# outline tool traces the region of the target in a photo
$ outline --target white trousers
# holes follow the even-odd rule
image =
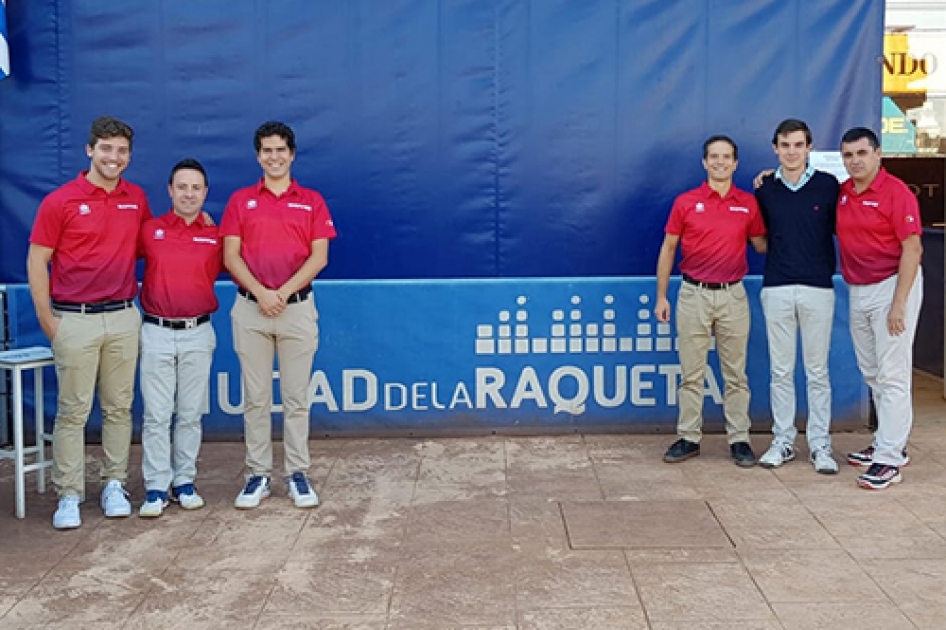
[[[877,414],[878,424],[873,443],[874,450],[873,462],[901,467],[904,462],[903,454],[913,423],[912,389],[913,345],[922,299],[922,269],[919,269],[908,297],[906,309],[906,330],[898,336],[890,335],[887,328],[887,316],[892,303],[897,280],[897,275],[875,284],[850,287],[850,325],[857,361],[864,378],[871,391]]]
[[[212,325],[208,322],[190,329],[174,330],[147,323],[143,324],[141,331],[140,379],[144,408],[142,439],[143,454],[142,469],[146,490],[166,491],[172,487],[194,482],[202,432],[201,427],[202,415],[208,411],[209,382],[211,365],[216,339]],[[172,417],[174,416],[172,452]]]
[[[798,433],[795,424],[796,407],[795,370],[799,329],[801,334],[802,352],[805,371],[808,406],[807,441],[811,452],[823,449],[831,450],[830,428],[832,395],[828,367],[828,360],[835,301],[835,290],[799,285],[762,288],[761,298],[765,319],[771,368],[770,389],[774,443],[793,446]]]

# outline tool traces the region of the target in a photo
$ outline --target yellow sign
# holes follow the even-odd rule
[[[884,37],[884,59],[883,90],[884,94],[926,93],[925,87],[915,86],[915,82],[927,77],[928,72],[935,69],[927,67],[930,61],[927,57],[917,58],[910,55],[908,35],[904,33],[887,33]]]

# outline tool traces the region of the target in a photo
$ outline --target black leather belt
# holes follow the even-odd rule
[[[76,303],[60,302],[53,300],[52,307],[57,310],[65,312],[87,314],[92,314],[119,311],[133,306],[133,300],[117,300],[92,303]]]
[[[287,304],[291,304],[304,301],[312,292],[312,287],[306,287],[290,295],[287,300]],[[238,293],[250,301],[257,302],[257,300],[255,296],[244,288],[238,288]]]
[[[193,328],[210,321],[210,315],[206,314],[192,318],[165,318],[145,313],[142,318],[144,322],[175,330],[180,330]]]
[[[739,283],[740,280],[729,282],[715,283],[703,282],[695,279],[683,273],[682,279],[689,284],[705,289],[714,290],[718,290],[726,288]]]

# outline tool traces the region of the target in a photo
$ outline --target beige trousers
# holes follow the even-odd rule
[[[724,407],[728,443],[748,442],[750,422],[748,411],[750,396],[745,368],[750,319],[747,296],[742,282],[717,290],[705,289],[682,281],[678,298],[676,312],[679,352],[682,373],[678,396],[679,405],[678,436],[689,441],[699,443],[702,436],[704,390],[708,351],[715,331],[716,347],[725,384]]]
[[[287,477],[296,472],[306,472],[310,464],[308,440],[310,415],[309,388],[314,356],[318,346],[318,316],[312,293],[306,300],[288,305],[285,311],[277,317],[267,317],[261,314],[256,303],[238,294],[231,312],[234,346],[241,366],[244,395],[245,464],[252,476],[271,476],[273,468],[272,433],[272,411],[274,354],[278,356],[280,389],[284,423],[284,472]]]
[[[60,496],[73,495],[85,498],[85,430],[97,384],[102,417],[102,441],[105,459],[103,474],[106,480],[126,481],[132,430],[131,409],[139,347],[140,314],[137,308],[131,307],[118,311],[96,314],[85,314],[54,311],[61,322],[52,343],[58,383],[58,406],[53,435],[53,454],[54,464],[52,478]]]

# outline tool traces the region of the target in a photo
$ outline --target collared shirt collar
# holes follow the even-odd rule
[[[124,179],[120,179],[114,190],[110,192],[94,184],[87,179],[88,170],[81,171],[75,181],[81,189],[83,193],[90,195],[95,194],[98,190],[103,194],[127,194],[127,187]]]
[[[815,169],[812,165],[808,164],[804,172],[797,183],[793,184],[784,178],[782,168],[780,165],[775,172],[775,177],[783,183],[787,188],[793,192],[796,192],[802,188],[811,179],[815,172]]]
[[[721,195],[714,189],[710,186],[708,181],[704,181],[701,187],[701,190],[704,196],[708,198],[714,195],[720,199],[724,199],[735,196],[736,186],[732,182],[726,195]]]
[[[283,195],[298,195],[299,193],[299,187],[295,179],[293,177],[290,181],[290,185]],[[265,186],[265,176],[258,181],[256,188],[258,194],[262,194],[264,190],[277,197],[282,195],[277,195]]]
[[[205,225],[202,215],[199,215],[191,224],[187,224],[184,218],[177,214],[172,206],[164,216],[165,226],[183,229],[199,229]]]
[[[874,178],[871,182],[864,190],[859,193],[857,191],[853,179],[849,179],[844,182],[850,186],[850,192],[856,195],[862,195],[870,191],[877,193],[889,176],[885,168],[881,166]]]

